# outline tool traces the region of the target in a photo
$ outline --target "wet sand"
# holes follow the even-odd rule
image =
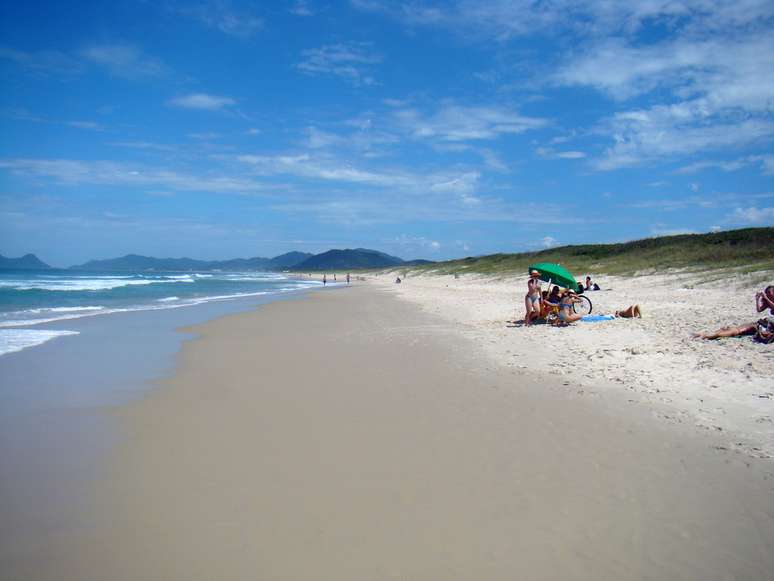
[[[496,366],[476,342],[462,337],[449,322],[376,288],[352,287],[317,293],[298,301],[272,303],[250,313],[233,315],[190,329],[201,337],[184,345],[176,373],[141,400],[106,411],[121,424],[123,437],[94,486],[87,525],[79,532],[27,547],[19,546],[3,564],[4,578],[101,580],[284,579],[336,580],[391,579],[766,579],[774,568],[774,481],[770,461],[715,450],[715,436],[660,423],[641,407],[628,405],[623,397],[585,398],[568,391],[559,379]]]

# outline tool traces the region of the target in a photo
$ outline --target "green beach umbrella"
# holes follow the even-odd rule
[[[528,267],[528,273],[534,270],[540,273],[540,279],[546,282],[551,282],[570,289],[577,290],[578,284],[572,273],[560,265],[555,263],[536,263]]]

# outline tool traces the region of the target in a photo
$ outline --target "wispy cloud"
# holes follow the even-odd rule
[[[33,73],[44,75],[52,74],[59,75],[76,75],[82,73],[84,68],[81,62],[76,58],[63,52],[50,50],[33,52],[27,52],[4,47],[0,47],[0,59],[12,62],[21,67]]]
[[[166,188],[176,191],[246,194],[266,193],[272,191],[272,187],[255,180],[235,177],[227,172],[219,173],[196,173],[185,171],[112,161],[89,161],[65,159],[17,159],[0,159],[0,167],[19,175],[50,178],[59,183],[69,185],[88,184],[126,186],[148,186],[156,188]]]
[[[230,0],[204,0],[193,4],[177,6],[176,12],[193,19],[208,27],[228,35],[243,39],[250,38],[265,27],[265,20],[241,5],[238,9]]]
[[[661,24],[669,28],[680,22],[689,29],[698,28],[720,32],[728,26],[744,26],[772,17],[774,9],[768,0],[747,0],[731,3],[720,0],[632,0],[625,2],[558,0],[547,2],[536,0],[492,0],[488,2],[469,0],[436,1],[430,0],[349,0],[354,7],[364,11],[381,13],[392,17],[411,27],[443,27],[476,39],[506,41],[514,37],[541,34],[576,34],[588,36],[634,35],[647,23]]]
[[[204,93],[195,93],[174,98],[169,101],[170,105],[191,109],[217,111],[225,109],[236,104],[235,100],[229,97],[223,96],[212,95]]]
[[[401,131],[415,138],[454,142],[460,142],[480,140],[492,140],[502,135],[522,133],[526,131],[543,127],[550,123],[547,119],[524,116],[512,110],[497,106],[465,106],[447,103],[430,115],[424,115],[416,109],[411,108],[395,111],[394,118]]]
[[[96,45],[85,48],[79,53],[85,60],[105,68],[111,74],[118,77],[133,79],[162,76],[168,72],[165,66],[158,60],[146,54],[138,47],[126,44],[110,44],[106,45]]]
[[[355,85],[372,85],[376,83],[371,71],[374,65],[382,62],[382,57],[371,50],[371,45],[366,43],[338,43],[302,51],[302,59],[295,67],[304,74],[313,75],[331,75],[343,78]]]
[[[102,125],[96,122],[90,121],[78,120],[74,120],[65,122],[65,125],[75,128],[82,129],[97,131],[101,131],[104,129]]]
[[[552,159],[581,159],[587,157],[585,152],[569,150],[567,151],[557,151],[552,148],[541,147],[536,149],[536,153],[541,157]]]
[[[290,7],[289,12],[294,15],[303,17],[307,17],[315,15],[316,11],[311,7],[309,2],[305,0],[296,0],[296,2]]]
[[[674,173],[679,174],[688,174],[697,173],[710,168],[717,168],[723,171],[728,172],[738,171],[752,165],[759,165],[763,174],[767,175],[774,175],[774,155],[755,155],[747,157],[729,160],[704,160],[692,163],[677,169]]]
[[[760,208],[753,206],[744,208],[739,207],[735,209],[733,216],[731,218],[731,222],[739,224],[750,224],[754,225],[765,224],[770,224],[774,223],[774,207],[766,207]]]
[[[150,77],[158,77],[169,73],[169,69],[159,60],[147,54],[137,46],[129,44],[104,44],[88,46],[79,50],[68,52],[50,50],[46,51],[28,52],[7,48],[0,48],[0,58],[14,63],[31,73],[38,74],[69,76],[81,75],[96,66],[104,69],[113,76],[133,80]]]

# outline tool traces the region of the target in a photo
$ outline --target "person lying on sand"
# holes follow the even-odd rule
[[[770,313],[766,318],[751,323],[735,326],[730,326],[724,327],[712,332],[702,332],[694,333],[692,337],[701,339],[712,340],[728,337],[736,337],[750,335],[760,336],[760,342],[771,343],[774,336],[774,286],[767,286],[764,291],[756,293],[756,309],[759,313],[769,309]]]
[[[641,310],[639,305],[632,305],[622,310],[617,310],[613,313],[615,317],[626,318],[631,318],[635,317],[642,318]]]

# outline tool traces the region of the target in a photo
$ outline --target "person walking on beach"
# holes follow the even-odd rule
[[[327,284],[327,276],[325,273],[323,276],[323,283],[325,287]]]
[[[538,271],[532,270],[530,273],[530,277],[528,280],[528,291],[525,297],[525,305],[526,309],[525,322],[525,326],[529,326],[533,318],[538,318],[540,314],[541,288],[539,277],[540,275]]]
[[[350,283],[350,275],[348,272],[346,275],[346,284],[349,285]]]

